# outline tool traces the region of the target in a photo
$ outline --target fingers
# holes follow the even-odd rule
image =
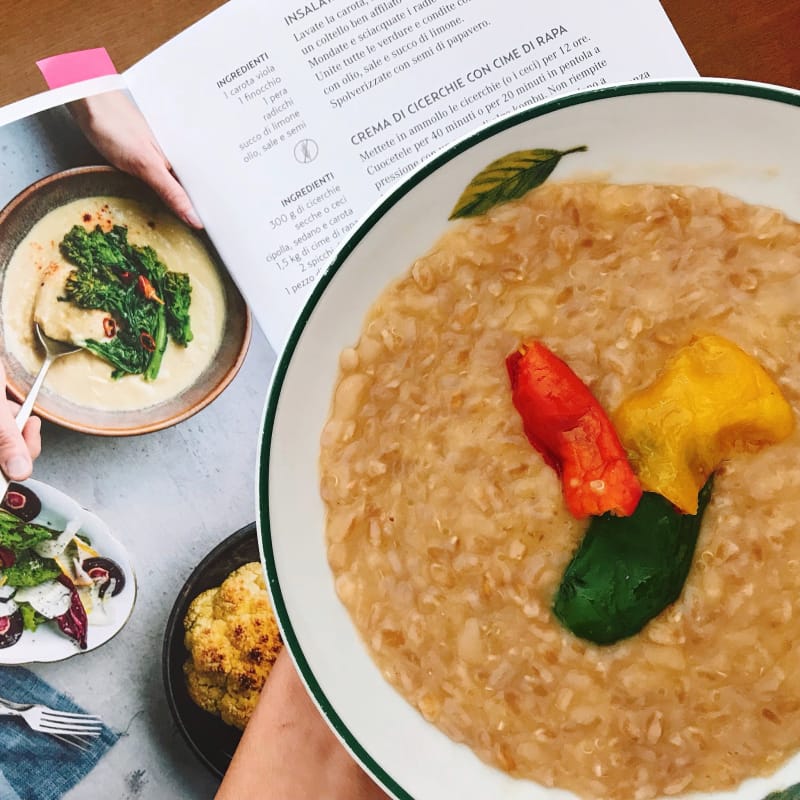
[[[183,188],[174,176],[165,167],[163,184],[154,187],[164,201],[182,220],[195,229],[203,229],[203,224]]]
[[[5,475],[12,480],[23,480],[30,476],[32,469],[32,454],[28,448],[28,444],[21,433],[17,429],[14,417],[14,405],[6,402],[0,402],[0,467]],[[33,425],[28,433],[38,453],[40,446],[37,442],[38,438],[38,428]]]
[[[124,92],[109,92],[69,104],[69,110],[91,143],[115,166],[138,177],[151,186],[172,211],[191,227],[201,229],[203,225],[186,193],[171,171],[165,155],[154,139],[147,123],[140,111]]]
[[[41,453],[41,420],[37,417],[31,416],[26,423],[22,432],[22,436],[31,457],[34,461]]]
[[[203,225],[192,204],[185,190],[170,171],[168,164],[161,153],[154,147],[154,151],[150,153],[148,158],[140,160],[133,171],[153,189],[173,212],[191,227],[202,230]]]
[[[29,417],[21,434],[17,428],[15,417],[20,407],[18,403],[0,398],[0,469],[11,480],[24,480],[31,475],[33,459],[37,458],[41,451],[41,420],[37,417]],[[0,386],[6,387],[6,377],[4,365],[0,359]]]

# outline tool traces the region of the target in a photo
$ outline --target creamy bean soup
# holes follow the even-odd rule
[[[83,225],[88,232],[99,226],[106,232],[116,225],[125,227],[130,244],[152,247],[169,270],[189,274],[191,286],[191,315],[193,338],[187,347],[168,341],[157,379],[148,381],[141,375],[128,375],[116,380],[111,378],[112,365],[86,350],[54,362],[44,385],[66,399],[86,407],[119,411],[141,409],[175,396],[195,382],[212,361],[221,340],[225,315],[224,291],[216,267],[199,239],[171,215],[134,200],[114,197],[95,197],[73,201],[53,210],[38,220],[16,249],[8,265],[2,289],[2,309],[6,349],[34,374],[44,358],[35,338],[34,318],[51,337],[66,340],[103,339],[105,312],[81,309],[62,300],[66,278],[74,267],[62,256],[58,245],[74,225]]]
[[[589,523],[568,513],[558,476],[530,445],[512,401],[505,359],[523,341],[537,338],[568,364],[610,414],[632,393],[650,384],[672,354],[701,334],[721,335],[757,359],[775,381],[797,416],[800,399],[800,226],[775,210],[746,204],[709,187],[550,183],[474,219],[454,221],[436,245],[375,301],[355,345],[341,353],[339,377],[321,444],[321,491],[327,510],[327,551],[337,590],[382,674],[427,720],[501,770],[589,798],[645,798],[734,787],[747,777],[773,772],[800,744],[800,430],[778,444],[728,459],[716,470],[713,493],[703,519],[692,564],[680,597],[635,635],[604,647],[576,637],[561,626],[551,610],[558,584]]]

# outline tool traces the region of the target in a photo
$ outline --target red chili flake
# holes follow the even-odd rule
[[[120,279],[124,285],[130,285],[137,276],[133,273],[129,271],[122,271],[120,274]]]
[[[149,352],[154,352],[156,348],[154,338],[146,331],[142,331],[140,334],[139,340],[143,348]]]
[[[91,221],[92,217],[93,216],[89,213],[84,213],[83,216],[83,221],[87,223]]]
[[[142,275],[138,275],[137,288],[144,297],[149,300],[152,300],[162,305],[164,304],[162,299],[158,295],[149,279]]]
[[[113,338],[116,334],[117,330],[117,326],[115,321],[111,316],[103,318],[103,327],[104,333],[107,338]]]

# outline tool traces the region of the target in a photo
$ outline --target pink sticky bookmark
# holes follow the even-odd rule
[[[54,89],[74,83],[98,77],[117,74],[117,70],[105,48],[94,48],[85,50],[70,52],[46,58],[36,62],[49,88]]]

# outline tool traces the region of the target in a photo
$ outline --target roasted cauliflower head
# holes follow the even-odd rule
[[[258,562],[250,562],[232,572],[219,587],[206,590],[193,600],[184,619],[185,645],[191,657],[183,664],[189,695],[198,706],[222,719],[225,723],[243,729],[251,716],[261,690],[282,647],[282,642],[276,621],[269,602],[261,566]]]

